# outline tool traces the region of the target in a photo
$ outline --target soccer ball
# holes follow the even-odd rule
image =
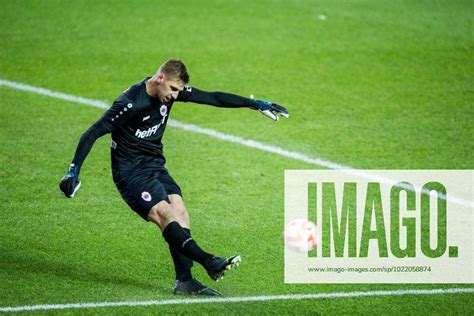
[[[296,219],[287,224],[284,231],[284,236],[285,246],[290,249],[301,253],[311,251],[317,247],[317,243],[318,229],[314,223],[305,219]]]

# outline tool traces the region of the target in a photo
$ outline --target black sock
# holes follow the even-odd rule
[[[200,248],[197,244],[190,236],[179,224],[180,223],[174,221],[168,224],[163,231],[163,237],[168,243],[171,247],[187,257],[199,263],[205,267],[209,260],[213,258],[213,255],[207,253]]]
[[[193,265],[193,261],[176,250],[169,244],[169,249],[173,260],[176,276],[176,280],[183,281],[187,280],[192,279],[191,269]],[[191,236],[190,229],[183,228],[186,233]]]

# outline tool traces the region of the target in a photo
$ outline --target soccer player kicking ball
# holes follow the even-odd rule
[[[85,132],[81,137],[69,170],[60,183],[60,188],[67,198],[72,198],[81,185],[79,177],[81,166],[96,140],[107,133],[112,133],[112,169],[113,179],[122,197],[129,206],[145,220],[155,223],[160,229],[164,238],[168,242],[176,273],[176,281],[173,292],[179,294],[220,295],[217,291],[203,285],[192,277],[191,269],[194,261],[202,265],[212,279],[216,281],[222,278],[225,271],[237,266],[242,258],[237,255],[226,258],[217,257],[201,249],[191,236],[189,214],[183,202],[181,189],[165,168],[165,159],[161,140],[166,127],[170,111],[175,101],[200,103],[219,107],[234,108],[246,107],[257,110],[276,121],[282,116],[289,117],[287,110],[283,107],[272,102],[250,99],[231,94],[218,92],[207,92],[187,86],[189,78],[185,65],[179,60],[171,59],[162,64],[156,74],[130,87],[118,97],[104,115]]]

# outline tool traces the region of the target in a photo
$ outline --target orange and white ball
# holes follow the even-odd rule
[[[284,231],[284,236],[285,246],[292,250],[299,252],[307,252],[312,250],[317,247],[318,237],[318,229],[314,223],[305,219],[296,219],[287,224]]]

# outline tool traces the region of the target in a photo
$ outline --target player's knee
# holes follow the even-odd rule
[[[175,216],[181,219],[185,219],[190,217],[187,210],[183,202],[181,197],[178,195],[170,195],[170,198],[172,210]]]
[[[162,224],[168,221],[168,220],[172,215],[172,210],[169,204],[165,201],[162,201],[157,204],[151,208],[148,214],[148,219],[156,223],[161,226],[162,226]]]
[[[176,217],[181,218],[185,218],[189,217],[187,209],[183,206],[185,205],[178,205],[176,206],[172,206],[173,210],[173,214],[174,213]]]

